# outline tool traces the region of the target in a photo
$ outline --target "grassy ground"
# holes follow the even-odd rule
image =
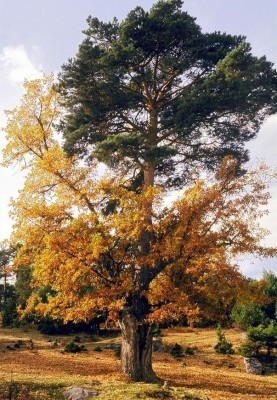
[[[169,345],[178,343],[184,347],[198,347],[194,355],[188,355],[179,360],[175,360],[169,353],[154,354],[154,369],[161,378],[168,381],[170,389],[166,391],[157,385],[151,385],[139,383],[131,385],[120,372],[120,363],[113,350],[104,348],[107,344],[121,341],[117,338],[102,338],[92,342],[88,336],[81,336],[82,343],[89,351],[76,354],[66,353],[62,351],[65,344],[69,341],[71,337],[59,337],[59,345],[55,345],[56,337],[41,335],[34,331],[24,331],[20,329],[0,329],[0,400],[55,400],[63,399],[62,392],[65,387],[72,385],[80,385],[99,390],[98,400],[169,399],[198,400],[277,400],[277,379],[276,375],[259,376],[246,373],[242,358],[238,355],[225,356],[214,353],[213,347],[217,341],[215,329],[202,329],[177,328],[164,331],[163,342]],[[242,332],[234,330],[225,330],[226,338],[234,344],[236,350],[243,338]],[[95,347],[102,347],[103,351],[95,351]]]

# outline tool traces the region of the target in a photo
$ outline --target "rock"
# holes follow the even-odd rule
[[[154,338],[153,340],[152,347],[152,351],[155,352],[159,352],[157,353],[165,351],[165,347],[161,340]]]
[[[263,366],[262,364],[257,358],[253,357],[246,357],[245,356],[244,361],[246,368],[246,372],[255,374],[260,375],[263,373]]]
[[[89,398],[94,397],[99,395],[99,392],[95,390],[87,389],[79,387],[77,387],[71,386],[73,387],[69,387],[63,392],[63,396],[64,396],[66,400],[85,400]]]

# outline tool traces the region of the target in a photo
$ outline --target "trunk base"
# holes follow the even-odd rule
[[[130,381],[135,382],[161,383],[161,381],[152,369],[152,332],[151,325],[143,322],[139,322],[131,310],[124,310],[121,315],[120,322],[122,334],[122,347],[121,354],[122,372],[127,375]]]

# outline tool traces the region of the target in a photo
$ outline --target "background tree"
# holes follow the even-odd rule
[[[16,294],[14,284],[14,275],[12,269],[12,265],[16,252],[16,247],[11,247],[6,243],[2,243],[0,253],[0,301],[1,321],[3,326],[10,326],[17,323],[18,316],[16,309]]]
[[[3,286],[3,290],[1,298],[1,304],[5,305],[8,295],[7,293],[8,289],[9,281],[12,277],[12,261],[15,255],[16,251],[15,247],[9,247],[6,243],[2,243],[0,251],[0,280],[2,280]]]
[[[272,321],[276,321],[276,316],[277,286],[277,276],[272,272],[264,271],[262,278],[258,280],[254,279],[249,279],[246,289],[242,295],[237,300],[231,314],[231,317],[237,326],[244,329],[257,326],[262,324],[267,325]]]
[[[262,307],[262,309],[265,313],[269,319],[276,319],[277,321],[277,274],[271,271],[264,271],[261,281],[264,286],[263,292],[264,292],[267,297],[268,295],[268,300]]]
[[[250,327],[256,327],[266,322],[267,318],[260,305],[256,304],[250,297],[250,301],[243,303],[239,303],[233,308],[232,313],[232,318],[236,325],[241,328],[246,330]]]
[[[27,159],[32,169],[19,201],[15,204],[17,217],[23,219],[17,233],[24,243],[20,257],[25,253],[41,272],[34,277],[50,282],[57,294],[49,297],[48,308],[53,313],[64,312],[68,319],[85,318],[98,307],[118,311],[123,336],[122,357],[123,371],[133,380],[155,380],[151,364],[151,315],[159,306],[153,288],[157,279],[165,281],[175,291],[164,291],[164,299],[170,295],[169,303],[176,303],[178,292],[180,313],[187,307],[188,295],[179,293],[184,286],[183,272],[191,272],[195,277],[211,260],[222,259],[225,246],[233,253],[241,251],[263,251],[256,244],[260,237],[253,222],[258,216],[256,205],[266,200],[261,193],[264,184],[255,182],[251,175],[236,181],[235,176],[242,172],[242,164],[248,157],[243,144],[255,136],[263,120],[276,110],[276,73],[265,59],[252,56],[244,38],[217,33],[203,34],[193,18],[183,11],[179,0],[159,1],[148,13],[138,7],[122,22],[104,23],[95,18],[88,18],[89,29],[76,57],[65,65],[58,85],[66,110],[60,126],[64,134],[66,152],[74,158],[66,158],[49,133],[55,112],[37,88],[30,91],[25,106],[12,114],[7,130],[10,140],[6,153],[7,159]],[[189,185],[183,196],[167,209],[162,206],[168,188],[182,188]],[[103,161],[109,169],[108,177],[96,181],[94,166]],[[210,177],[211,183],[196,179],[205,171],[218,171],[217,179]],[[241,203],[246,182],[249,177],[257,194],[244,194],[243,212]],[[85,156],[89,167],[76,165]],[[28,233],[22,238],[23,226]],[[217,170],[226,156],[223,166]]]
[[[16,277],[15,288],[17,296],[17,303],[19,307],[24,309],[26,306],[28,300],[32,293],[31,281],[32,279],[32,270],[30,266],[31,265],[20,265],[16,270]]]

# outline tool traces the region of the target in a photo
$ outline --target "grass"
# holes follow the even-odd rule
[[[196,346],[195,355],[186,355],[182,358],[177,360],[168,353],[154,354],[153,359],[154,369],[161,378],[168,381],[170,389],[165,391],[161,386],[141,383],[128,383],[125,376],[120,373],[120,362],[112,349],[105,349],[106,344],[117,343],[121,340],[116,337],[95,338],[92,342],[89,337],[81,334],[81,342],[89,351],[75,354],[63,352],[64,345],[74,337],[40,335],[37,331],[18,329],[0,329],[0,400],[13,400],[17,397],[8,397],[11,389],[17,390],[22,394],[17,400],[63,400],[62,392],[65,387],[75,385],[96,389],[100,392],[97,399],[103,400],[171,399],[204,400],[272,400],[277,398],[276,375],[259,376],[247,374],[243,362],[243,358],[238,355],[218,355],[213,348],[217,341],[215,329],[203,329],[175,328],[164,331],[163,341],[169,346],[179,343],[183,348]],[[244,339],[241,331],[232,329],[224,331],[227,340],[233,342],[235,350]],[[100,352],[94,351],[96,345],[104,350]]]

